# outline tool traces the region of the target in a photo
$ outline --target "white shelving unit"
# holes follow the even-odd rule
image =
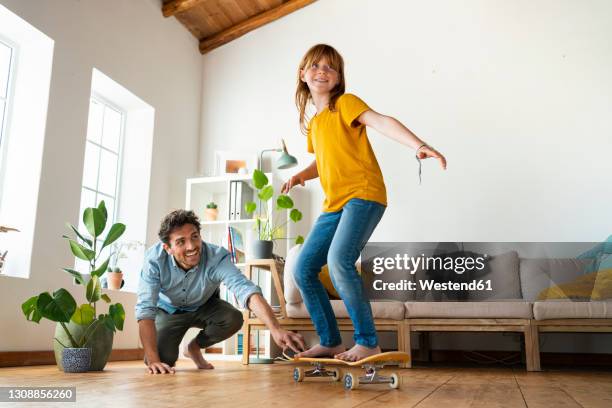
[[[209,177],[190,178],[186,180],[186,199],[185,208],[193,211],[201,218],[202,236],[204,241],[227,248],[228,227],[232,227],[241,232],[245,246],[247,259],[251,259],[249,251],[251,241],[257,237],[254,219],[229,220],[230,196],[230,185],[232,181],[242,181],[251,184],[252,174],[248,175],[232,175]],[[271,276],[267,271],[262,270],[254,273],[253,281],[260,286],[267,301],[278,302],[273,294]],[[236,342],[235,336],[214,347],[222,347],[222,353],[229,359],[237,359]],[[261,357],[270,357],[271,341],[268,331],[262,331],[258,334],[260,346],[264,349]],[[218,206],[218,220],[212,221],[205,221],[204,216],[206,205],[213,200]],[[284,240],[275,242],[274,253],[284,257],[288,249],[288,242]],[[280,190],[280,180],[272,173],[265,173],[275,190],[275,198]],[[221,298],[237,306],[233,295],[221,285]],[[273,220],[281,215],[274,211],[275,206],[272,199],[269,203]],[[189,339],[197,334],[198,329],[190,329],[190,333],[184,338]],[[245,263],[236,263],[236,267],[244,270]],[[289,215],[284,215],[282,222],[287,219]]]

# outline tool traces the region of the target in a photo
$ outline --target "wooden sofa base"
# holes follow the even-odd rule
[[[395,332],[397,336],[398,350],[411,354],[410,335],[414,332],[420,333],[435,332],[509,332],[522,333],[524,338],[525,360],[527,371],[541,371],[539,340],[539,334],[548,332],[589,333],[612,333],[612,319],[565,319],[545,320],[523,319],[497,319],[420,318],[416,319],[406,319],[402,321],[379,319],[375,319],[376,331],[388,331]],[[311,319],[280,318],[279,322],[284,329],[297,331],[315,331]],[[243,350],[249,350],[250,344],[250,336],[253,330],[267,329],[259,319],[245,316],[243,342]],[[339,319],[338,324],[341,331],[353,331],[353,326],[350,319]],[[243,364],[248,364],[248,354],[243,354]],[[410,368],[413,360],[401,366],[403,368]]]
[[[415,319],[406,319],[405,324],[406,336],[409,337],[412,332],[511,332],[522,333],[524,337],[526,367],[527,371],[540,371],[539,348],[539,341],[537,335],[537,331],[532,324],[530,319],[490,319],[482,318],[476,319],[446,318],[419,318]]]

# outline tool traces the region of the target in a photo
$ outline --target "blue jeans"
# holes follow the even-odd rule
[[[354,336],[355,343],[371,348],[378,346],[378,341],[370,304],[363,294],[362,281],[354,265],[360,255],[360,251],[365,245],[382,217],[386,207],[376,202],[353,198],[346,203],[342,210],[335,212],[324,212],[319,216],[305,242],[298,257],[294,275],[297,284],[320,339],[320,344],[329,348],[341,344],[341,337],[328,295],[318,277],[322,267],[327,263],[333,285],[344,302],[355,329]]]

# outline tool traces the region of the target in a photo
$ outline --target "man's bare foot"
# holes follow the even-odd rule
[[[214,369],[214,366],[203,358],[200,348],[194,338],[188,346],[184,351],[183,355],[193,360],[196,365],[199,369]]]
[[[326,347],[319,344],[316,344],[309,349],[303,352],[297,354],[296,357],[331,357],[338,353],[344,352],[345,348],[341,344],[337,346],[333,347]]]
[[[351,349],[339,354],[334,355],[335,358],[346,361],[357,361],[370,356],[381,353],[381,350],[379,346],[373,348],[369,348],[358,344],[355,344]]]

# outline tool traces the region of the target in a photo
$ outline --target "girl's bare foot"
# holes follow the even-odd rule
[[[379,346],[373,348],[369,348],[358,344],[355,344],[351,349],[339,354],[334,355],[334,358],[346,361],[357,361],[373,355],[381,353],[381,350]]]
[[[195,339],[193,339],[188,346],[184,351],[183,355],[193,360],[196,365],[198,369],[214,369],[214,366],[203,358],[200,348]]]
[[[297,354],[296,357],[331,357],[338,353],[342,353],[345,349],[341,344],[337,346],[333,347],[326,347],[319,344],[316,344],[309,349],[303,352]]]

